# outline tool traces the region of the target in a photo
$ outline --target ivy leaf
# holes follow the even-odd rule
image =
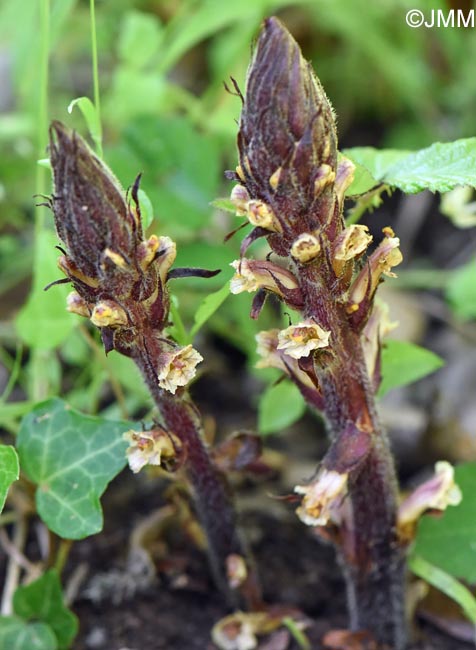
[[[278,384],[270,386],[263,394],[259,402],[258,409],[258,430],[262,434],[276,433],[296,422],[303,414],[306,408],[304,401],[297,387],[288,380],[283,380]]]
[[[463,497],[460,505],[448,507],[441,516],[435,517],[428,515],[423,516],[419,524],[415,544],[414,553],[455,577],[463,579],[470,583],[476,584],[476,548],[475,544],[476,534],[476,501],[474,497],[476,490],[476,463],[465,463],[455,468],[455,481],[461,490]]]
[[[434,192],[447,192],[459,185],[464,185],[476,187],[476,136],[447,143],[435,143],[429,147],[413,152],[394,150],[378,150],[370,147],[349,149],[344,152],[352,160],[366,167],[375,178],[388,185],[399,188],[406,193],[416,193],[427,189]]]
[[[211,317],[227,298],[230,294],[230,286],[228,280],[225,285],[219,290],[208,295],[203,301],[195,313],[194,322],[190,332],[191,339],[193,338],[202,327]]]
[[[382,382],[377,395],[381,397],[391,389],[412,383],[435,371],[444,365],[443,359],[434,353],[426,349],[409,342],[396,340],[387,340],[384,345],[382,352]]]
[[[0,448],[0,513],[2,512],[5,502],[8,490],[11,484],[19,478],[19,467],[18,456],[13,446],[1,445]]]
[[[2,616],[0,619],[0,650],[57,650],[58,647],[56,638],[52,630],[47,624],[39,622],[31,623],[27,623],[21,619],[14,616]]]
[[[14,594],[13,601],[13,606],[16,614],[26,620],[39,620],[49,625],[54,632],[60,650],[69,647],[78,631],[78,622],[76,617],[64,604],[61,584],[56,570],[51,569],[35,581],[25,586],[18,587]]]
[[[18,449],[22,468],[31,480],[37,485],[36,498],[37,511],[50,530],[62,537],[70,539],[80,539],[101,531],[103,523],[100,499],[108,484],[126,465],[125,451],[127,446],[121,434],[130,428],[129,422],[111,421],[98,417],[85,416],[73,410],[63,401],[55,398],[39,404],[22,421],[18,437]]]

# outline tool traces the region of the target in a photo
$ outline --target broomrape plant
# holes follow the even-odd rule
[[[343,215],[344,195],[354,178],[354,163],[338,155],[335,116],[322,86],[291,35],[275,17],[264,22],[248,72],[245,97],[234,84],[243,102],[238,135],[239,166],[227,176],[238,183],[230,194],[238,216],[245,216],[254,227],[241,244],[241,258],[231,264],[236,272],[231,282],[231,293],[256,292],[250,316],[257,319],[267,294],[275,294],[287,307],[298,313],[297,322],[282,330],[263,331],[257,338],[261,367],[279,368],[294,382],[309,405],[325,414],[331,444],[312,481],[294,488],[303,497],[297,513],[301,520],[335,545],[345,577],[351,629],[370,629],[378,640],[398,650],[406,645],[406,627],[404,618],[405,552],[408,542],[407,513],[412,524],[429,505],[428,496],[441,496],[438,508],[444,509],[448,503],[458,503],[461,497],[452,480],[452,469],[445,464],[439,467],[440,477],[413,497],[420,502],[416,509],[403,504],[399,526],[397,484],[393,459],[375,405],[375,395],[381,380],[381,340],[391,328],[384,305],[376,301],[376,293],[383,276],[395,277],[393,270],[402,260],[399,241],[390,227],[383,228],[383,237],[372,253],[367,251],[373,239],[364,225],[346,225]],[[245,258],[248,248],[257,238],[265,238],[271,251],[264,262]]]
[[[313,478],[294,487],[298,517],[325,541],[334,544],[345,577],[351,630],[369,630],[382,647],[403,650],[407,643],[405,612],[406,556],[422,513],[459,504],[462,498],[449,463],[437,462],[435,475],[400,502],[392,452],[377,413],[375,398],[382,381],[383,338],[393,329],[385,304],[378,299],[378,286],[402,261],[399,238],[388,225],[376,243],[366,226],[344,220],[344,201],[357,169],[352,161],[338,153],[335,116],[321,84],[288,31],[275,17],[264,22],[250,63],[244,96],[233,82],[242,105],[238,136],[239,165],[226,176],[235,182],[229,202],[237,216],[253,227],[242,243],[229,288],[232,294],[254,293],[250,316],[257,320],[269,293],[281,301],[291,315],[288,328],[267,330],[257,334],[258,367],[278,369],[294,383],[310,407],[324,414],[331,443]],[[69,283],[74,287],[67,300],[67,310],[91,321],[99,329],[106,354],[113,350],[136,363],[159,414],[150,429],[126,430],[129,424],[82,416],[57,399],[35,405],[22,421],[17,444],[23,469],[36,487],[36,511],[52,531],[64,539],[79,539],[102,529],[99,499],[107,484],[124,467],[124,452],[134,473],[151,464],[182,473],[191,490],[196,512],[206,536],[211,570],[230,606],[251,612],[238,611],[218,623],[211,634],[217,646],[231,650],[257,647],[256,635],[276,629],[291,610],[287,606],[267,609],[262,601],[257,574],[239,531],[229,486],[216,458],[206,445],[202,418],[187,390],[203,357],[190,343],[179,344],[172,334],[169,280],[188,276],[211,277],[219,271],[174,267],[177,246],[169,236],[144,236],[139,199],[140,175],[126,193],[110,171],[80,136],[56,120],[50,127],[50,157],[55,189],[45,203],[53,210],[56,230],[62,245],[58,264],[65,277],[51,284]],[[444,192],[460,184],[474,185],[476,141],[468,139],[410,154],[402,152],[400,166],[382,156],[380,172],[360,194],[372,189],[371,199],[389,185],[411,192],[427,189]],[[430,577],[462,604],[470,619],[476,621],[476,603],[462,585],[449,585],[449,577],[418,556],[411,566],[415,573]],[[1,459],[8,471],[0,480],[0,506],[8,488],[20,473],[14,447],[0,446]],[[35,595],[53,584],[57,603],[61,603],[59,577],[49,571],[31,586]],[[258,239],[266,240],[269,251],[264,260],[247,257],[249,247]],[[5,615],[0,620],[0,629],[16,634],[26,623]],[[230,455],[237,455],[248,434],[239,434],[229,444]],[[76,631],[72,620],[60,647],[68,647]],[[16,603],[31,599],[30,587],[24,588]],[[52,624],[58,605],[41,617]],[[248,452],[255,459],[260,449],[255,439]],[[59,454],[52,453],[61,436],[67,437]],[[414,169],[406,178],[401,168]],[[425,174],[417,175],[422,159]],[[78,444],[71,452],[71,435]]]

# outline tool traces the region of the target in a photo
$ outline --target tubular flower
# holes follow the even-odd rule
[[[333,470],[322,469],[315,481],[307,485],[298,485],[293,490],[298,494],[303,495],[301,506],[297,510],[297,514],[304,523],[310,526],[325,526],[330,522],[340,524],[340,517],[339,513],[343,501],[347,493],[347,485],[348,473],[339,473]]]
[[[158,375],[159,386],[175,395],[177,388],[187,385],[196,373],[196,366],[204,359],[190,344],[184,347],[176,349],[171,352],[167,352],[162,355],[161,364]]]
[[[111,300],[105,300],[97,303],[94,307],[91,316],[91,322],[98,327],[118,327],[127,325],[127,315],[123,308],[115,302]]]
[[[383,231],[385,235],[384,239],[370,256],[367,264],[361,271],[352,285],[350,292],[350,311],[353,310],[354,305],[358,306],[366,297],[372,298],[383,274],[389,277],[396,277],[391,269],[401,263],[403,259],[399,246],[400,242],[399,238],[395,237],[393,231],[389,228],[384,228]]]
[[[230,293],[237,294],[244,292],[252,292],[263,289],[274,292],[285,299],[287,291],[299,290],[299,286],[295,277],[292,273],[272,262],[255,260],[244,259],[233,261],[230,265],[234,268],[236,272],[230,283]]]
[[[390,321],[388,305],[381,301],[377,301],[373,307],[369,318],[362,332],[361,340],[368,373],[370,378],[373,379],[375,388],[380,384],[379,369],[379,358],[382,340],[392,331],[397,328],[399,323]]]
[[[85,317],[89,318],[90,314],[90,309],[87,302],[75,291],[73,291],[68,294],[67,299],[67,311]]]
[[[236,209],[236,216],[246,216],[247,212],[247,205],[250,200],[249,194],[245,187],[241,185],[235,185],[231,192],[230,199],[234,205]]]
[[[341,261],[348,261],[358,256],[363,253],[371,242],[373,238],[368,232],[368,227],[364,225],[353,224],[343,230],[337,239],[334,251],[334,258]]]
[[[317,324],[311,320],[307,320],[291,326],[279,332],[278,337],[278,350],[283,350],[285,354],[296,359],[309,356],[312,351],[327,347],[329,343],[330,332],[324,330]]]
[[[354,179],[355,166],[353,162],[347,158],[341,157],[339,160],[334,188],[336,193],[339,204],[342,207],[346,191],[351,185]]]
[[[310,233],[302,233],[293,243],[291,249],[291,256],[298,261],[302,263],[306,263],[316,258],[320,252],[321,246],[317,237]]]
[[[460,504],[462,497],[461,491],[454,481],[454,469],[452,465],[444,460],[435,464],[435,475],[420,486],[401,503],[398,513],[398,529],[402,538],[410,541],[413,537],[418,520],[426,510],[438,510],[443,511],[449,506],[454,506]]]
[[[178,450],[181,446],[179,439],[175,436],[158,427],[148,431],[135,431],[131,430],[124,433],[123,437],[129,444],[126,454],[130,468],[135,473],[139,472],[147,464],[159,466],[164,462],[169,462],[175,458]]]

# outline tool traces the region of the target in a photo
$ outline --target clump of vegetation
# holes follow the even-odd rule
[[[0,648],[49,650],[72,647],[78,621],[65,605],[60,579],[72,542],[100,532],[103,525],[100,499],[110,481],[128,464],[134,473],[155,467],[177,485],[172,515],[199,547],[206,549],[213,578],[233,613],[217,622],[211,634],[215,645],[225,650],[258,648],[258,638],[285,628],[287,641],[307,649],[302,614],[287,602],[264,603],[258,573],[237,519],[229,473],[258,466],[263,447],[258,436],[241,431],[217,446],[210,445],[206,422],[188,392],[203,358],[192,339],[205,324],[212,322],[230,292],[242,317],[244,293],[254,293],[250,318],[264,322],[267,330],[250,329],[244,318],[234,335],[235,316],[217,325],[216,333],[229,329],[229,339],[249,350],[257,344],[258,366],[271,374],[271,384],[260,404],[260,418],[264,411],[301,411],[304,404],[325,418],[330,444],[313,477],[294,487],[298,518],[322,541],[334,544],[346,582],[349,629],[323,639],[327,647],[358,647],[368,639],[377,647],[404,650],[408,645],[408,568],[457,602],[469,620],[476,623],[476,599],[459,580],[475,570],[446,562],[448,548],[432,527],[452,527],[453,541],[471,559],[471,542],[465,527],[472,506],[468,497],[476,474],[471,462],[454,469],[447,461],[437,462],[434,474],[403,499],[398,487],[394,460],[378,414],[377,398],[389,388],[416,380],[443,365],[439,357],[417,346],[385,340],[394,327],[378,289],[386,275],[392,279],[403,260],[398,234],[387,224],[375,246],[368,226],[357,223],[365,212],[381,203],[383,193],[395,188],[410,194],[427,189],[445,193],[459,186],[475,187],[476,138],[469,138],[416,151],[357,148],[338,152],[335,114],[321,84],[290,33],[276,17],[262,23],[243,92],[233,78],[233,92],[243,102],[238,134],[239,165],[225,176],[236,183],[229,199],[216,200],[214,205],[243,219],[240,228],[253,226],[228,261],[235,274],[196,307],[192,329],[186,329],[172,279],[198,277],[213,283],[219,271],[200,268],[210,261],[198,245],[196,262],[174,266],[181,249],[165,230],[158,236],[151,225],[152,204],[137,178],[126,193],[103,160],[97,67],[95,103],[83,97],[73,103],[85,116],[96,151],[75,131],[56,120],[50,125],[49,156],[54,190],[40,202],[52,209],[61,253],[57,264],[65,277],[57,281],[48,265],[47,293],[42,292],[45,273],[37,274],[32,298],[17,322],[26,341],[35,339],[32,315],[64,300],[63,284],[72,285],[63,319],[52,333],[54,341],[70,335],[79,314],[100,331],[100,344],[84,326],[81,332],[99,366],[110,353],[127,357],[125,376],[134,362],[149,393],[128,404],[115,374],[108,370],[116,401],[109,413],[93,416],[79,411],[41,387],[41,367],[48,355],[44,347],[31,345],[36,389],[29,401],[6,403],[23,363],[19,353],[3,399],[3,425],[16,436],[15,444],[0,445],[0,500],[3,508],[9,490],[9,508],[2,516],[2,525],[15,525],[11,543],[5,535],[9,556],[0,622]],[[50,536],[43,571],[38,572],[23,555],[29,519],[39,516]],[[459,307],[468,300],[466,270],[447,293]],[[139,405],[153,403],[145,424],[132,423],[127,415]],[[53,237],[38,232],[39,250],[50,250]],[[43,194],[44,163],[37,179],[37,191]],[[28,576],[28,584],[19,585],[20,565]],[[353,200],[353,208],[345,214],[345,199]],[[187,199],[187,182],[177,195]]]

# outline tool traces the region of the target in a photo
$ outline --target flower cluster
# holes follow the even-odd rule
[[[59,122],[53,122],[50,131],[50,155],[54,178],[54,192],[50,201],[54,214],[57,232],[66,250],[58,261],[58,266],[75,288],[68,296],[67,310],[88,318],[100,329],[106,352],[114,349],[130,357],[141,358],[153,356],[149,360],[154,365],[159,387],[173,394],[191,380],[202,357],[191,345],[180,347],[163,332],[168,325],[170,300],[167,285],[168,278],[195,274],[203,276],[214,274],[196,269],[171,269],[176,257],[176,245],[169,237],[152,235],[146,239],[143,233],[138,195],[139,177],[126,195],[106,165],[95,155],[82,138]],[[149,338],[149,348],[144,350],[144,334]],[[150,351],[151,341],[155,350]]]
[[[259,367],[276,367],[288,375],[311,405],[323,411],[328,417],[334,442],[323,462],[324,469],[315,481],[295,489],[304,496],[298,514],[308,523],[325,527],[347,491],[348,481],[369,453],[375,421],[365,391],[368,384],[376,390],[381,380],[380,366],[382,339],[392,328],[385,307],[375,301],[376,290],[384,276],[394,277],[393,268],[402,262],[398,239],[389,227],[383,229],[383,240],[369,251],[374,239],[366,226],[358,224],[346,225],[343,215],[344,194],[353,180],[355,167],[351,161],[337,155],[337,137],[332,107],[310,65],[303,59],[298,45],[279,21],[272,18],[265,21],[249,68],[238,137],[239,166],[227,175],[235,182],[230,198],[238,217],[245,217],[253,228],[241,245],[241,258],[232,263],[235,273],[231,281],[231,293],[256,292],[251,311],[252,318],[258,317],[266,296],[271,293],[299,315],[293,324],[282,330],[272,330],[258,334]],[[258,238],[266,238],[271,251],[264,261],[245,258],[248,246]]]

